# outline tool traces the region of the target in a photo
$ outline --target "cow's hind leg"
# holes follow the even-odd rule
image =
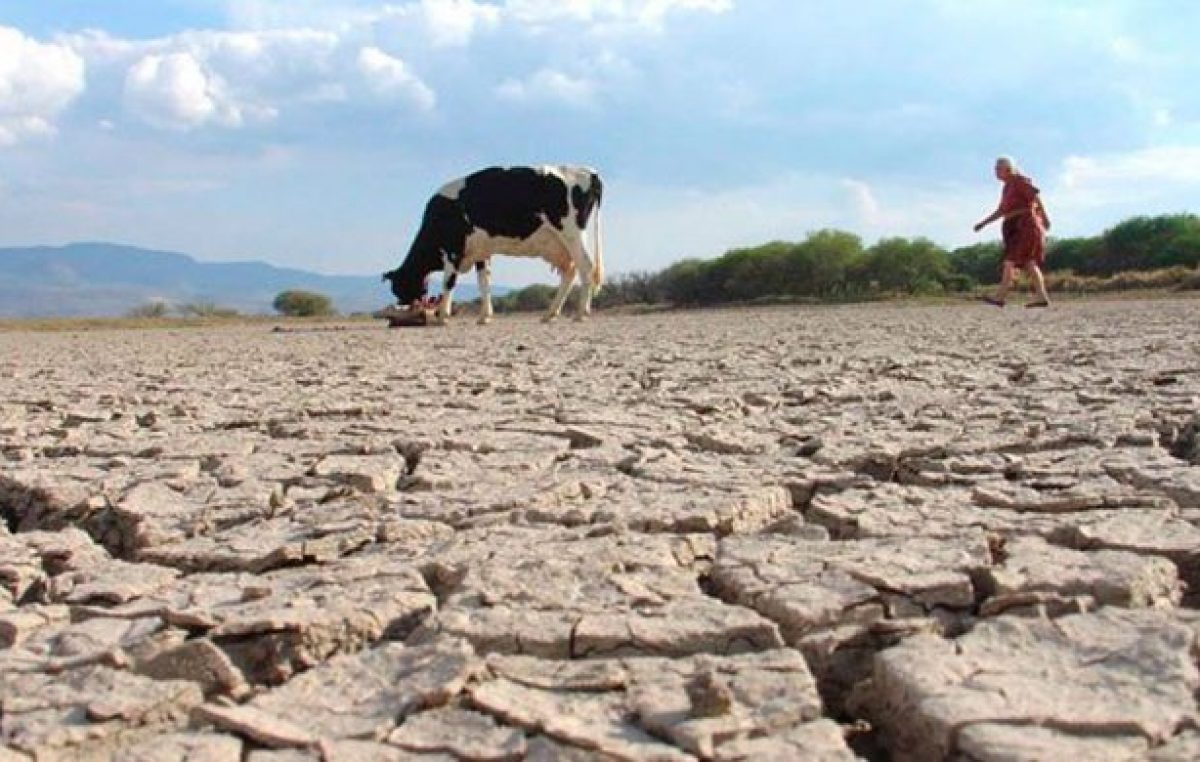
[[[581,239],[575,239],[569,243],[568,247],[579,279],[578,309],[575,319],[581,321],[589,317],[591,313],[591,305],[594,289],[592,282],[593,263]]]
[[[492,322],[493,316],[493,307],[491,299],[491,282],[490,261],[485,259],[475,264],[480,295],[480,315],[478,321],[480,325]]]
[[[557,292],[546,314],[543,316],[542,321],[547,323],[556,319],[560,314],[563,306],[570,291],[575,275],[573,270],[565,270],[560,273],[561,281]]]
[[[541,256],[558,270],[561,279],[558,290],[546,314],[543,318],[543,322],[550,322],[558,317],[569,294],[575,275],[575,259],[571,254],[569,246],[559,233],[552,227],[548,225],[542,229],[549,233],[549,240],[543,240]]]

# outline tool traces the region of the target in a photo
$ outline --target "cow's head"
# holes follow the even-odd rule
[[[420,273],[417,268],[409,266],[409,258],[397,269],[383,273],[382,279],[390,282],[391,290],[399,304],[407,306],[426,295],[427,288],[426,284],[428,272]]]
[[[421,226],[416,235],[407,256],[399,267],[383,274],[382,279],[391,281],[391,289],[399,304],[409,305],[427,294],[427,280],[430,273],[445,268],[447,260],[455,267],[461,259],[469,226],[461,209],[455,201],[439,194],[434,196],[427,205]]]

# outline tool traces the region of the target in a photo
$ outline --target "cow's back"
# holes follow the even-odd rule
[[[567,204],[561,181],[531,168],[505,168],[493,167],[476,172],[464,178],[458,199],[471,225],[494,236],[522,239],[532,235],[546,218],[554,220],[561,219],[567,212]]]
[[[587,168],[567,166],[543,166],[539,167],[490,167],[446,184],[438,193],[454,200],[462,209],[471,226],[497,237],[520,239],[531,236],[545,220],[561,230],[570,223],[573,210],[577,227],[584,227],[589,212],[577,208],[579,186],[592,187],[593,172]]]

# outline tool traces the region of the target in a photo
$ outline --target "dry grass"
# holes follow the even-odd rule
[[[189,316],[137,317],[100,317],[0,319],[0,332],[73,332],[119,330],[172,330],[220,326],[279,326],[300,328],[345,323],[360,324],[374,321],[369,315],[334,316],[303,318],[262,315],[195,315]],[[1104,278],[1078,275],[1071,271],[1050,272],[1045,275],[1048,290],[1056,295],[1080,298],[1134,292],[1141,294],[1167,294],[1200,290],[1200,268],[1181,267],[1148,271],[1131,271]],[[773,297],[756,300],[752,304],[818,304],[831,302],[807,298]],[[600,311],[613,313],[656,312],[670,308],[665,305],[626,305],[618,308],[607,308]],[[927,296],[903,296],[886,299],[890,301],[957,301],[963,294],[947,294]],[[467,303],[457,303],[454,314],[473,315],[474,306]],[[852,301],[879,301],[878,295],[875,299],[860,298]],[[976,289],[980,294],[995,287]],[[735,306],[727,304],[718,307]]]
[[[1073,294],[1106,293],[1124,291],[1171,291],[1200,289],[1200,269],[1179,266],[1149,271],[1133,271],[1121,273],[1106,278],[1076,275],[1073,271],[1048,272],[1045,277],[1048,290],[1052,292]]]
[[[337,323],[358,322],[371,319],[365,316],[334,316],[314,318],[302,318],[261,315],[238,315],[214,317],[82,317],[10,319],[0,319],[0,332],[76,332],[122,330],[172,330],[226,326],[230,327],[245,326],[316,326]]]

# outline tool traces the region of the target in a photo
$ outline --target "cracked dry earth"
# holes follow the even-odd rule
[[[395,331],[371,325],[277,331],[261,327],[0,336],[0,760],[250,760],[801,760],[1198,759],[1200,559],[1200,300],[1069,304],[1038,315],[966,305],[791,308],[620,316],[546,326],[524,318]]]

